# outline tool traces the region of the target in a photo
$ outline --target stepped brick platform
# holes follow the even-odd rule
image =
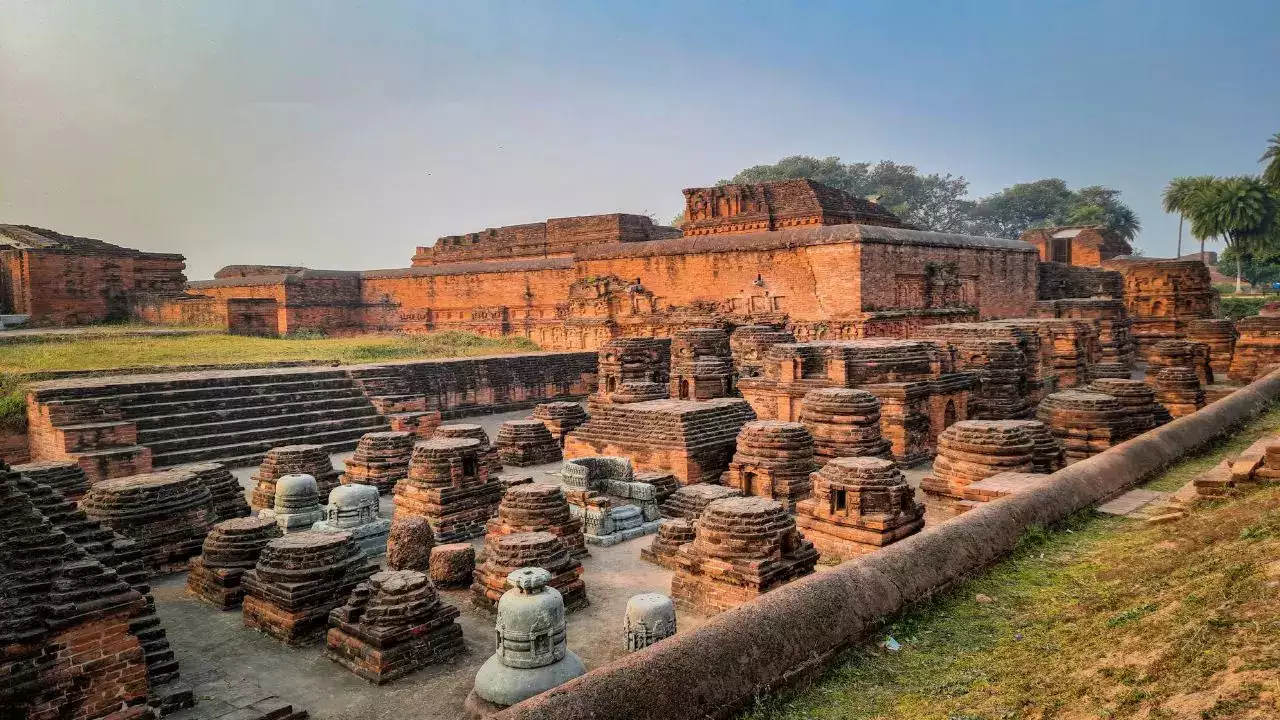
[[[56,490],[20,475],[16,486],[53,527],[67,535],[74,543],[142,596],[144,603],[129,620],[129,633],[141,643],[153,703],[160,700],[173,698],[180,705],[189,701],[189,691],[179,690],[165,693],[161,687],[176,681],[179,675],[178,663],[157,615],[146,572],[139,560],[138,544],[106,528],[99,522],[88,517],[76,504]]]
[[[318,497],[327,498],[329,492],[338,485],[339,472],[334,468],[328,452],[322,445],[286,445],[269,450],[258,470],[251,478],[256,484],[251,494],[250,505],[255,511],[275,506],[276,482],[284,476],[304,474],[312,477],[316,481]]]
[[[1120,379],[1130,379],[1132,375],[1132,369],[1123,365],[1115,363],[1100,363],[1091,365],[1089,375],[1092,380],[1107,378]]]
[[[518,467],[527,467],[557,462],[563,458],[560,444],[540,420],[528,419],[506,421],[500,427],[496,442],[499,458],[503,464]]]
[[[610,404],[626,404],[644,402],[669,398],[667,385],[649,382],[627,382],[621,384],[617,390],[610,395]]]
[[[741,491],[743,495],[752,495],[778,501],[789,511],[793,511],[797,502],[810,496],[811,490],[810,474],[818,470],[819,466],[814,457],[814,440],[801,423],[765,420],[746,423],[738,435],[735,455],[722,479],[724,485]]]
[[[231,468],[257,465],[270,448],[291,444],[317,444],[329,452],[349,451],[363,433],[386,429],[387,423],[343,368],[279,368],[83,378],[36,383],[32,390],[32,430],[37,460],[79,459],[87,472],[98,465],[102,478],[206,461],[219,461]],[[108,423],[121,430],[87,440],[77,449],[68,446],[68,438],[84,432],[76,428],[93,423]]]
[[[88,492],[90,485],[84,470],[74,461],[39,461],[14,466],[10,468],[35,482],[58,491],[69,500],[78,501]]]
[[[608,340],[598,351],[598,390],[589,400],[588,411],[594,414],[597,406],[610,404],[615,401],[614,394],[623,388],[624,384],[637,383],[657,385],[656,392],[663,393],[658,397],[665,397],[670,376],[671,354],[671,340],[664,338],[622,337]]]
[[[430,552],[430,573],[433,583],[438,587],[444,589],[461,589],[469,587],[473,579],[476,563],[474,547],[467,543],[455,543],[435,546]]]
[[[892,461],[869,457],[835,458],[813,476],[813,497],[799,503],[796,510],[798,528],[823,556],[842,560],[870,552],[920,531],[924,526],[925,507],[914,500],[914,491]]]
[[[387,568],[393,570],[415,570],[429,573],[431,552],[435,545],[434,534],[427,519],[418,516],[408,515],[399,518],[392,522],[387,544],[386,557]]]
[[[1038,407],[1037,416],[1063,444],[1068,464],[1090,457],[1132,437],[1133,429],[1129,411],[1116,397],[1100,393],[1072,390],[1053,394],[1044,399]]]
[[[325,632],[329,612],[342,604],[355,587],[376,571],[376,565],[370,564],[350,535],[342,532],[326,533],[300,532],[269,541],[262,550],[255,568],[245,573],[242,583],[246,594],[243,601],[243,621],[245,626],[262,632],[288,645],[301,646],[319,640]]]
[[[1040,348],[1045,362],[1057,376],[1057,389],[1072,388],[1086,384],[1090,379],[1089,366],[1102,360],[1102,355],[1099,343],[1099,330],[1093,321],[1073,319],[1016,318],[991,322],[1037,333],[1041,338]]]
[[[1098,330],[1098,345],[1100,353],[1100,362],[1117,365],[1126,369],[1131,369],[1135,360],[1136,346],[1132,334],[1132,322],[1122,300],[1118,294],[1114,299],[1093,297],[1041,301],[1034,304],[1031,311],[1032,317],[1090,320],[1095,322]]]
[[[677,550],[681,545],[691,542],[695,539],[695,525],[693,521],[682,518],[663,519],[659,524],[656,536],[649,546],[641,550],[641,559],[674,571],[677,566],[674,559]]]
[[[767,352],[774,344],[793,343],[797,341],[792,333],[784,329],[770,325],[747,325],[736,328],[730,335],[730,345],[734,370],[736,378],[748,378],[759,377],[762,373]]]
[[[867,391],[845,388],[825,388],[812,391],[805,395],[798,420],[814,438],[815,457],[819,463],[838,457],[876,456],[887,457],[891,450],[889,442],[882,437],[880,426],[881,416],[879,399]]]
[[[719,328],[694,328],[675,331],[671,345],[671,358],[670,397],[683,400],[704,400],[731,396],[734,392],[732,354],[727,333]]]
[[[48,521],[18,487],[19,475],[0,462],[0,585],[6,589],[3,618],[0,624],[0,674],[7,679],[0,687],[0,704],[11,717],[36,718],[70,717],[99,719],[127,705],[136,705],[147,701],[147,670],[140,642],[130,631],[130,620],[147,606],[142,596]]]
[[[1014,421],[961,421],[944,431],[938,440],[938,453],[934,461],[933,473],[923,479],[920,487],[925,494],[931,522],[941,522],[958,514],[957,504],[965,499],[964,489],[972,483],[1002,472],[1029,472],[1033,469],[1036,444],[1023,427],[1016,425]]]
[[[700,483],[681,487],[672,494],[660,507],[661,516],[665,518],[695,520],[711,502],[722,499],[742,496],[741,490],[711,483]]]
[[[179,470],[165,471],[104,481],[93,486],[80,505],[87,515],[138,544],[139,560],[150,573],[179,572],[185,570],[190,558],[200,553],[201,545],[211,525],[212,511],[211,494],[193,473]]]
[[[585,423],[589,419],[586,410],[577,402],[560,402],[537,404],[530,418],[541,421],[556,440],[558,445],[563,448],[566,435],[573,430]]]
[[[695,524],[695,540],[679,547],[673,559],[676,567],[671,586],[671,596],[677,605],[702,613],[715,614],[738,606],[792,580],[813,572],[819,555],[813,545],[797,532],[795,521],[779,503],[757,497],[719,499],[708,506]]]
[[[971,338],[957,338],[947,341],[956,354],[955,369],[973,372],[979,379],[978,386],[969,398],[968,414],[971,419],[990,420],[1024,419],[1033,415],[1034,407],[1028,394],[1028,372],[1026,356],[1017,344],[1006,340]]]
[[[1012,420],[1003,422],[1008,426],[1021,429],[1032,439],[1034,446],[1032,455],[1033,473],[1049,474],[1065,467],[1065,453],[1063,445],[1054,435],[1049,427],[1043,422],[1036,420]]]
[[[931,437],[956,420],[967,418],[967,401],[980,380],[973,372],[955,372],[951,351],[941,341],[868,339],[848,341],[778,344],[769,349],[762,377],[742,379],[737,386],[761,419],[798,420],[804,398],[811,390],[828,387],[859,388],[869,391],[881,400],[881,433],[891,443],[893,457],[903,465],[920,463],[931,457]]]
[[[600,455],[629,457],[638,469],[671,472],[681,484],[716,481],[729,464],[736,445],[736,437],[742,426],[755,418],[751,408],[743,399],[718,398],[704,401],[660,400],[637,403],[602,406],[588,422],[566,437],[565,458],[575,458]]]
[[[213,512],[210,522],[215,523],[234,518],[245,517],[251,515],[251,510],[245,498],[244,490],[229,469],[220,463],[208,462],[183,466],[177,469],[187,472],[193,473],[199,482],[210,490]]]
[[[472,605],[487,610],[495,610],[498,601],[508,588],[506,577],[519,568],[539,567],[548,571],[552,577],[548,585],[558,590],[564,598],[566,613],[588,606],[585,584],[581,578],[583,571],[580,561],[570,555],[562,540],[547,532],[533,532],[500,536],[486,547],[486,558],[476,569],[471,587]]]
[[[479,441],[479,457],[481,462],[488,470],[490,476],[496,478],[502,473],[503,467],[497,448],[492,445],[487,434],[480,425],[469,423],[454,423],[439,426],[434,437],[445,438],[470,438]]]
[[[1165,367],[1160,370],[1155,378],[1156,395],[1159,402],[1173,418],[1178,418],[1196,411],[1205,406],[1205,395],[1198,378],[1193,370],[1183,367]]]
[[[1228,377],[1238,334],[1234,322],[1228,319],[1197,319],[1186,322],[1186,337],[1188,341],[1205,345],[1208,349],[1210,366],[1215,378],[1221,379]]]
[[[1280,364],[1280,308],[1273,309],[1267,304],[1258,315],[1241,319],[1235,324],[1240,336],[1236,341],[1228,376],[1237,382],[1248,383],[1263,375],[1271,366]]]
[[[343,484],[359,484],[373,486],[381,493],[389,493],[394,485],[407,474],[416,436],[408,432],[387,431],[364,434],[360,439],[353,456],[345,462],[345,469],[339,480]]]
[[[429,522],[437,540],[446,543],[464,540],[484,535],[486,522],[495,515],[505,489],[500,479],[489,474],[489,466],[482,461],[482,445],[478,439],[438,437],[416,444],[407,476],[398,482],[394,490],[394,520],[409,516],[423,517]]]
[[[1106,268],[1118,271],[1124,276],[1124,300],[1133,324],[1133,333],[1140,355],[1145,355],[1156,342],[1168,339],[1181,339],[1185,336],[1186,326],[1190,320],[1213,317],[1217,298],[1207,266],[1200,259],[1190,260],[1115,260],[1103,264]]]
[[[1122,379],[1096,379],[1085,390],[1113,396],[1128,410],[1132,434],[1137,435],[1169,422],[1171,417],[1168,411],[1157,402],[1156,392],[1152,385],[1140,380]]]
[[[243,575],[255,567],[261,552],[270,541],[282,536],[273,520],[253,517],[226,520],[215,525],[203,542],[202,554],[192,560],[187,580],[187,592],[222,611],[239,607],[244,598]]]
[[[995,340],[1006,342],[1016,347],[1024,356],[1026,369],[1025,392],[1030,403],[1036,404],[1046,395],[1056,390],[1059,378],[1051,360],[1052,348],[1047,348],[1037,328],[1020,325],[995,322],[975,322],[971,323],[953,323],[923,327],[917,334],[921,337],[931,338],[949,345]]]
[[[488,522],[485,543],[487,549],[501,536],[531,532],[548,532],[561,540],[572,556],[579,558],[589,555],[582,533],[582,521],[571,514],[569,501],[559,485],[529,483],[510,488],[503,497],[499,507],[497,517]]]
[[[1146,377],[1152,382],[1162,369],[1168,367],[1184,367],[1194,370],[1202,385],[1211,385],[1215,381],[1210,361],[1210,353],[1207,345],[1183,340],[1163,340],[1152,344],[1147,356],[1148,364]]]
[[[459,612],[457,608],[442,601],[428,577],[419,571],[404,570],[378,572],[356,587],[345,604],[330,612],[326,656],[365,679],[380,686],[428,665],[444,662],[465,651],[462,629],[456,622]]]

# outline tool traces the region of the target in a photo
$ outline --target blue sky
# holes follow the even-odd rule
[[[966,177],[975,196],[1046,176],[1119,188],[1145,224],[1138,243],[1152,257],[1173,254],[1178,220],[1159,211],[1161,187],[1176,175],[1254,173],[1267,136],[1280,130],[1280,1],[1046,2],[356,2],[225,0],[198,2],[0,2],[0,221],[40,225],[146,249],[184,252],[193,280],[229,263],[295,263],[338,270],[406,266],[415,246],[445,235],[557,216],[623,211],[651,213],[665,221],[682,208],[681,188],[709,184],[742,168],[797,153],[870,161],[889,159]]]

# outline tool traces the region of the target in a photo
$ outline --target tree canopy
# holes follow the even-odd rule
[[[907,222],[926,230],[1016,238],[1024,231],[1033,227],[1073,224],[1104,224],[1128,241],[1135,237],[1141,226],[1137,215],[1121,200],[1119,191],[1101,186],[1089,186],[1072,191],[1062,179],[1052,178],[1015,185],[988,196],[976,199],[968,198],[968,181],[962,176],[934,173],[922,174],[916,166],[889,161],[844,163],[836,156],[821,158],[799,155],[783,158],[774,164],[751,166],[718,184],[751,183],[806,178],[880,203]]]

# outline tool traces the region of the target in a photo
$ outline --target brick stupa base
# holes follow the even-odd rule
[[[561,446],[541,420],[513,420],[504,422],[499,430],[496,443],[500,460],[503,464],[518,467],[527,467],[557,462],[562,459]]]
[[[339,473],[334,467],[327,451],[321,445],[291,445],[273,448],[269,450],[258,470],[251,478],[256,484],[251,494],[250,505],[253,510],[274,508],[275,482],[282,477],[292,474],[305,474],[313,477],[317,485],[318,495],[322,502],[327,499],[329,492],[339,484]]]
[[[540,567],[551,573],[552,578],[548,585],[558,590],[564,598],[566,613],[588,606],[588,601],[582,576],[583,569],[580,562],[571,556],[559,538],[545,531],[502,536],[487,547],[485,560],[475,571],[471,592],[473,605],[483,609],[494,610],[498,601],[507,589],[507,575],[523,567]]]
[[[239,606],[244,598],[242,580],[245,573],[254,568],[261,552],[268,542],[281,536],[274,519],[250,517],[227,520],[215,526],[204,541],[202,555],[192,559],[187,579],[187,591],[209,604],[222,610],[228,610]]]
[[[814,496],[797,505],[797,526],[803,534],[824,556],[841,560],[870,552],[902,539],[924,528],[924,507],[914,501],[914,492],[893,462],[881,458],[836,458],[814,475]]]
[[[345,464],[345,469],[339,480],[343,484],[361,484],[373,486],[382,494],[390,492],[396,483],[406,476],[416,438],[411,432],[372,432],[363,435],[358,442],[354,455]]]

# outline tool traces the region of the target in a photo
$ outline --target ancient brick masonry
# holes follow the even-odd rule
[[[143,603],[129,620],[129,632],[141,643],[147,670],[147,677],[153,697],[160,697],[160,687],[178,679],[178,664],[156,612],[146,570],[139,561],[140,554],[136,542],[113,532],[89,517],[73,502],[47,486],[35,482],[26,476],[20,476],[17,483],[19,489],[54,528],[66,534],[74,543],[142,596]],[[177,690],[165,694],[165,702],[171,699],[181,704],[189,701],[190,691]]]
[[[1203,385],[1213,384],[1214,377],[1210,362],[1210,353],[1207,345],[1181,340],[1163,340],[1152,344],[1148,354],[1147,378],[1152,382],[1162,369],[1168,367],[1184,367],[1194,371]]]
[[[440,425],[436,430],[435,437],[444,438],[470,438],[479,441],[478,453],[480,461],[488,470],[489,475],[495,478],[502,473],[503,467],[497,448],[492,445],[487,434],[480,425],[468,423],[455,423]]]
[[[216,525],[204,540],[201,555],[192,560],[187,579],[187,591],[205,602],[222,610],[228,610],[240,606],[244,596],[242,581],[244,574],[255,567],[260,553],[269,541],[282,536],[273,520],[253,517],[226,520]]]
[[[1006,426],[1023,430],[1031,439],[1034,445],[1032,456],[1033,472],[1043,474],[1051,473],[1063,468],[1065,464],[1065,452],[1062,444],[1054,435],[1046,424],[1037,420],[1012,420],[1003,422]]]
[[[1096,379],[1085,390],[1113,396],[1128,410],[1132,434],[1136,435],[1153,429],[1170,421],[1171,417],[1168,411],[1157,402],[1156,392],[1152,385],[1139,380],[1123,379]]]
[[[813,437],[816,458],[819,463],[838,457],[876,456],[887,457],[890,451],[890,444],[881,436],[881,402],[868,391],[845,388],[824,388],[812,391],[805,395],[798,419]]]
[[[770,325],[746,325],[734,329],[730,336],[730,345],[735,375],[735,385],[737,379],[757,377],[762,374],[766,355],[770,347],[777,344],[794,343],[796,339],[793,334],[784,329]]]
[[[870,552],[923,529],[925,508],[914,500],[914,492],[892,461],[869,457],[834,459],[813,475],[813,497],[799,503],[796,510],[798,528],[822,555],[842,559]]]
[[[719,328],[694,328],[675,331],[671,346],[671,356],[672,362],[669,393],[671,397],[684,400],[703,400],[730,396],[734,394],[732,354],[727,334]]]
[[[504,422],[499,430],[496,444],[500,461],[505,465],[520,467],[527,467],[557,462],[562,458],[561,446],[543,423],[539,420],[512,420]]]
[[[345,470],[340,479],[342,484],[360,484],[373,486],[381,493],[390,492],[394,485],[407,474],[416,436],[410,432],[383,432],[367,433],[360,438],[354,454],[345,464]]]
[[[657,400],[648,402],[602,406],[589,420],[566,438],[565,458],[575,458],[598,455],[630,457],[637,467],[646,470],[661,470],[671,472],[681,484],[717,481],[723,471],[727,469],[735,449],[736,437],[742,426],[755,418],[751,408],[744,400],[735,398],[719,398],[705,401]]]
[[[923,328],[918,335],[937,340],[957,349],[956,364],[971,369],[984,368],[987,364],[987,355],[983,351],[967,356],[962,350],[965,345],[975,342],[981,351],[981,343],[988,341],[1004,341],[1014,346],[1024,355],[1026,375],[1022,385],[1028,403],[1033,406],[1058,387],[1059,377],[1052,360],[1053,352],[1052,344],[1043,339],[1038,327],[1021,324],[993,322],[976,323],[954,323]]]
[[[938,453],[934,461],[933,474],[922,479],[921,490],[925,493],[931,521],[941,521],[963,512],[966,500],[965,489],[972,483],[1003,472],[1030,472],[1034,466],[1035,443],[1023,428],[1010,421],[961,421],[944,431],[938,441]]]
[[[1067,264],[1062,262],[1046,262],[1042,261],[1037,264],[1038,281],[1037,290],[1037,300],[1052,300],[1078,298],[1121,299],[1124,295],[1124,278],[1122,274],[1113,270]]]
[[[469,543],[454,543],[433,547],[430,554],[430,572],[432,581],[437,587],[445,589],[461,589],[469,587],[473,579],[475,568],[475,550]]]
[[[377,684],[384,684],[425,666],[446,661],[465,651],[462,629],[456,622],[459,612],[457,608],[442,601],[428,577],[417,570],[378,572],[356,587],[345,604],[330,612],[326,655],[364,679]]]
[[[1122,299],[1117,296],[1113,299],[1103,298],[1078,298],[1041,301],[1034,304],[1031,314],[1035,317],[1050,318],[1083,319],[1095,322],[1098,329],[1098,342],[1101,363],[1120,367],[1126,370],[1132,369],[1136,348],[1132,335],[1132,324]]]
[[[1228,377],[1236,341],[1238,334],[1234,323],[1228,319],[1197,319],[1188,321],[1186,331],[1187,341],[1205,345],[1208,349],[1210,365],[1214,376],[1219,379]]]
[[[1070,390],[1052,394],[1043,400],[1037,410],[1037,418],[1049,426],[1054,435],[1063,443],[1068,464],[1091,457],[1133,436],[1131,413],[1116,397],[1100,393],[1075,390]]]
[[[180,572],[185,569],[190,558],[200,553],[201,544],[210,527],[212,515],[211,493],[193,474],[179,469],[103,481],[94,486],[82,502],[81,507],[89,517],[98,520],[111,529],[138,544],[139,559],[150,573]]]
[[[377,569],[366,558],[350,535],[341,532],[331,533],[300,532],[270,541],[262,550],[255,568],[244,575],[243,584],[246,594],[243,603],[244,626],[258,630],[289,645],[305,645],[319,639],[325,632],[329,612],[340,605],[359,583],[367,579]]]
[[[700,483],[681,487],[672,494],[661,506],[661,515],[666,518],[686,519],[692,521],[696,520],[709,504],[715,500],[742,496],[742,492],[737,489],[709,483]]]
[[[678,549],[681,545],[692,542],[695,538],[695,522],[691,520],[682,518],[663,519],[658,527],[656,536],[651,544],[641,550],[641,559],[674,571],[677,567],[675,556]],[[687,486],[691,488],[698,486]]]
[[[89,490],[90,484],[84,471],[75,461],[39,461],[25,464],[12,466],[12,470],[19,473],[37,483],[58,491],[69,500],[78,501]]]
[[[1173,418],[1178,418],[1196,411],[1205,405],[1205,395],[1199,380],[1194,371],[1184,367],[1167,367],[1160,369],[1155,379],[1157,399],[1168,411]]]
[[[322,498],[327,498],[329,492],[339,484],[339,472],[334,468],[327,451],[321,445],[291,445],[272,448],[267,454],[257,472],[252,478],[256,484],[250,498],[250,505],[255,510],[274,507],[275,481],[284,476],[294,474],[304,474],[312,476],[316,480],[318,494]]]
[[[417,516],[409,515],[400,517],[392,523],[388,539],[386,553],[386,568],[393,570],[415,570],[429,573],[431,552],[435,546],[434,534],[427,519]]]
[[[903,227],[903,222],[876,203],[859,198],[807,179],[796,179],[762,184],[733,184],[684,189],[686,201],[686,223],[683,229],[686,236],[712,235],[774,230],[815,225],[834,225],[850,223]]]
[[[44,718],[65,717],[77,719],[102,717],[123,706],[145,702],[148,690],[144,655],[138,639],[130,634],[129,621],[146,606],[142,596],[49,523],[17,486],[18,476],[0,462],[0,585],[6,589],[0,600],[0,675],[7,679],[0,687],[0,705],[14,717]]]
[[[1244,383],[1252,382],[1272,366],[1280,363],[1280,307],[1270,307],[1275,304],[1264,306],[1258,315],[1241,319],[1235,324],[1240,336],[1236,342],[1228,376],[1233,380]]]
[[[1153,344],[1161,340],[1184,338],[1189,320],[1214,317],[1216,296],[1207,266],[1198,260],[1117,260],[1107,264],[1108,268],[1121,272],[1124,276],[1124,299],[1133,324],[1133,333],[1140,353],[1145,354]]]
[[[569,502],[560,486],[547,484],[529,483],[510,488],[503,497],[499,507],[497,517],[489,521],[485,539],[486,549],[503,536],[520,533],[535,532],[547,532],[559,538],[573,557],[581,558],[588,555],[582,532],[582,521],[571,514]]]
[[[972,372],[978,376],[980,382],[968,401],[968,416],[973,419],[990,420],[1017,419],[1029,417],[1035,412],[1028,388],[1028,370],[1026,355],[1015,343],[1004,340],[964,337],[948,341],[956,356],[956,369]]]
[[[614,396],[628,384],[637,384],[639,389],[646,389],[647,394],[662,393],[657,397],[665,397],[670,376],[671,354],[671,340],[663,338],[622,337],[610,340],[601,347],[598,354],[598,391],[590,398],[588,410],[594,414],[597,406],[617,401]],[[651,385],[658,386],[656,390],[646,388]]]
[[[194,474],[199,482],[209,489],[211,496],[212,511],[211,524],[234,518],[250,516],[251,510],[245,498],[244,491],[230,470],[220,463],[210,462],[184,466],[178,469]]]
[[[1037,333],[1040,337],[1044,363],[1057,374],[1057,387],[1061,389],[1077,387],[1086,384],[1090,379],[1090,366],[1100,361],[1102,356],[1099,344],[1099,331],[1092,320],[1017,318],[995,322]]]
[[[745,495],[753,495],[778,501],[789,511],[793,511],[797,502],[810,496],[811,488],[810,474],[819,468],[814,458],[814,440],[801,423],[774,421],[754,421],[744,425],[737,438],[736,452],[722,480],[724,485],[739,490]]]
[[[508,587],[507,576],[519,568],[537,567],[547,570],[552,577],[548,585],[558,590],[564,598],[566,611],[570,612],[587,606],[588,602],[584,583],[581,577],[583,570],[580,562],[570,554],[564,543],[556,536],[546,532],[533,532],[500,536],[486,546],[486,558],[476,569],[471,590],[472,601],[475,606],[492,610]]]
[[[720,499],[708,505],[696,523],[694,541],[680,546],[674,558],[676,569],[672,580],[671,595],[676,604],[702,613],[713,614],[736,607],[762,594],[813,571],[818,558],[818,551],[796,529],[795,521],[779,503],[756,497]]]
[[[542,422],[555,439],[558,445],[563,448],[566,435],[573,430],[585,423],[588,419],[587,413],[579,403],[562,401],[558,402],[538,404],[535,408],[531,418]]]
[[[394,492],[394,520],[410,515],[427,518],[438,541],[449,542],[464,540],[484,534],[486,522],[495,514],[503,494],[503,484],[497,477],[490,475],[489,466],[481,460],[482,443],[474,438],[436,438],[416,444],[407,476],[397,483]]]
[[[901,465],[924,462],[931,454],[932,437],[956,420],[967,418],[967,402],[979,379],[973,372],[955,372],[950,352],[942,342],[914,340],[874,340],[780,344],[769,349],[763,376],[740,381],[739,389],[761,419],[797,420],[806,394],[815,389],[827,387],[863,388],[881,399],[881,427],[884,437],[891,442],[893,456]]]

